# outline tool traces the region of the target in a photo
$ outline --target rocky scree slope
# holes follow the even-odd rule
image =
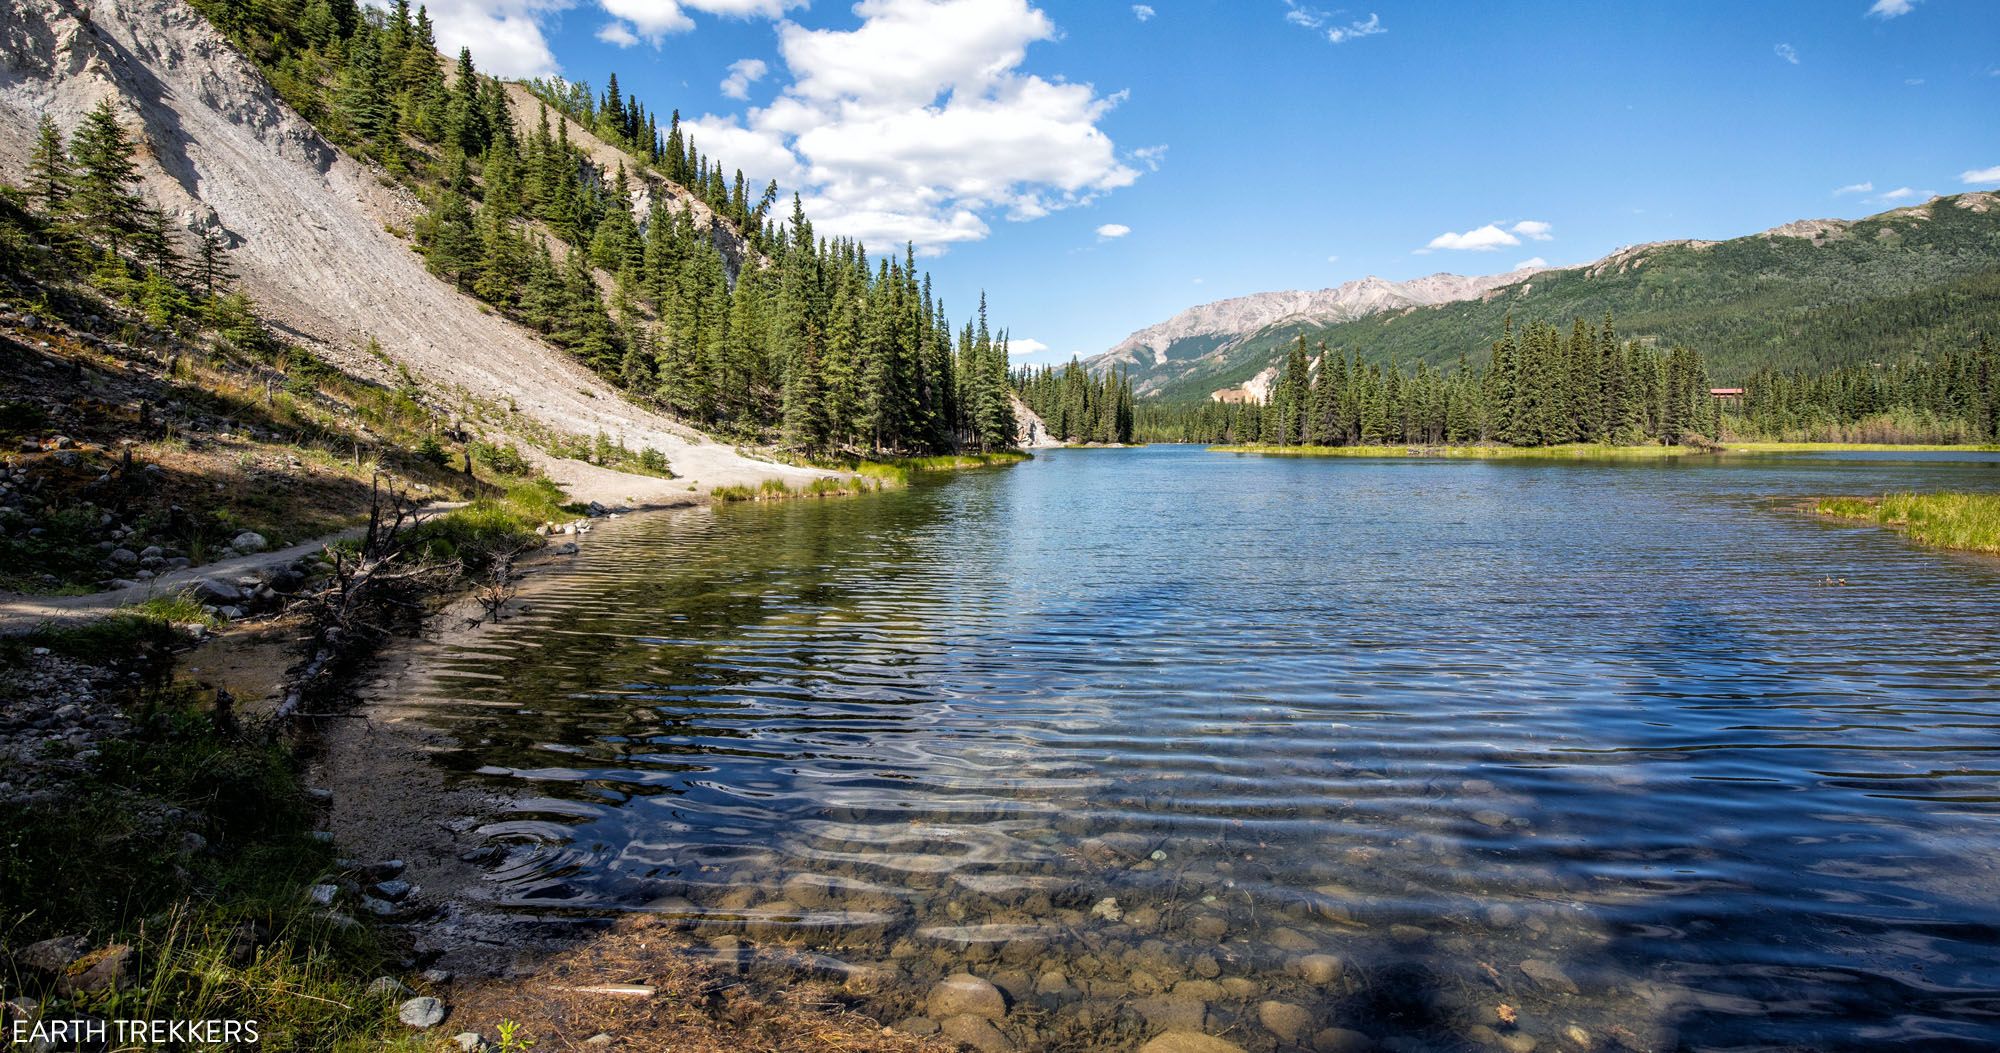
[[[1535,267],[1498,275],[1468,277],[1443,273],[1397,283],[1372,276],[1317,291],[1295,290],[1254,294],[1196,306],[1157,324],[1135,332],[1108,351],[1087,360],[1086,365],[1098,376],[1111,369],[1131,370],[1138,379],[1134,390],[1141,395],[1154,394],[1172,380],[1207,371],[1234,358],[1231,353],[1261,332],[1277,326],[1327,325],[1392,310],[1470,299],[1533,275]]]
[[[45,112],[67,130],[103,98],[112,99],[141,148],[142,192],[189,230],[216,229],[236,249],[232,261],[261,314],[352,372],[388,379],[394,370],[363,351],[373,339],[390,362],[408,369],[424,387],[515,411],[537,428],[587,437],[602,432],[634,449],[650,446],[664,452],[679,480],[634,476],[554,458],[543,466],[579,500],[648,503],[685,499],[693,489],[820,473],[746,458],[675,421],[628,402],[615,390],[527,330],[492,314],[427,271],[409,244],[394,235],[421,211],[413,197],[325,141],[275,94],[254,66],[183,0],[10,0],[0,11],[0,173],[17,182],[24,172],[38,118]]]

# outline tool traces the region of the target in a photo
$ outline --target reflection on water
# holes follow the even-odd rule
[[[2000,574],[1994,564],[1918,551],[1888,533],[1811,521],[1775,507],[1776,496],[2000,484],[1993,463],[1788,460],[1616,465],[1260,459],[1156,449],[1055,452],[1027,464],[865,499],[677,512],[619,522],[525,596],[531,611],[428,658],[398,700],[456,736],[445,762],[516,802],[483,832],[511,849],[491,875],[505,903],[534,912],[663,911],[717,944],[787,945],[866,969],[874,1012],[923,1031],[935,981],[969,969],[1008,992],[1005,1040],[1025,1048],[1132,1048],[1165,1029],[1207,1030],[1247,1049],[1509,1049],[1967,1048],[2000,1043]]]

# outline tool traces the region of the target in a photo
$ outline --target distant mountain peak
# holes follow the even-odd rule
[[[1544,268],[1526,268],[1502,274],[1473,277],[1442,272],[1397,283],[1372,274],[1337,286],[1314,291],[1288,290],[1235,297],[1194,306],[1156,325],[1135,332],[1108,351],[1089,360],[1087,365],[1097,371],[1123,366],[1167,367],[1174,349],[1191,341],[1210,343],[1197,358],[1224,354],[1239,341],[1276,324],[1326,325],[1408,307],[1427,306],[1479,297],[1491,290],[1523,280]]]

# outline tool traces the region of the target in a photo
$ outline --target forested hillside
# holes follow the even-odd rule
[[[544,109],[530,122],[517,121],[506,86],[477,72],[474,56],[463,51],[450,71],[437,54],[427,13],[400,1],[386,12],[342,0],[280,0],[259,4],[194,0],[257,63],[285,98],[331,139],[375,163],[422,194],[428,211],[412,232],[433,271],[552,341],[631,396],[708,429],[751,441],[777,441],[804,453],[923,451],[1011,446],[1014,428],[1006,392],[1006,335],[989,328],[984,309],[954,328],[910,253],[871,260],[859,243],[818,238],[795,198],[787,215],[774,217],[776,187],[768,183],[753,204],[741,171],[725,180],[722,165],[683,139],[675,116],[665,128],[640,100],[569,83],[532,85]],[[570,118],[618,151],[611,165],[569,137]]]
[[[1657,346],[1683,345],[1701,351],[1717,383],[1740,384],[1756,370],[1816,370],[1966,349],[1983,333],[2000,332],[2000,197],[1990,193],[1968,193],[1855,221],[1809,221],[1722,242],[1677,242],[1625,250],[1588,266],[1543,272],[1475,299],[1385,312],[1327,326],[1280,324],[1242,340],[1221,362],[1156,389],[1167,402],[1205,399],[1215,390],[1239,384],[1278,362],[1298,336],[1357,354],[1366,362],[1444,365],[1464,355],[1481,362],[1504,319],[1557,324],[1614,313],[1627,336]],[[1100,375],[1112,366],[1108,355],[1089,362]]]
[[[1479,364],[1466,354],[1442,371],[1420,359],[1412,372],[1295,340],[1266,403],[1140,404],[1135,431],[1141,440],[1308,446],[1491,444],[1530,447],[1580,443],[1617,445],[1702,443],[1727,438],[1908,443],[2000,443],[2000,352],[1985,338],[1964,349],[1828,371],[1756,371],[1744,390],[1714,394],[1705,355],[1681,346],[1662,351],[1622,335],[1621,324],[1607,315],[1599,325],[1575,319],[1564,329],[1542,321],[1519,327],[1508,317]]]

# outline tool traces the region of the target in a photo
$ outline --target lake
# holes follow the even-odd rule
[[[869,1011],[926,1031],[924,996],[946,974],[973,971],[1008,992],[1005,1038],[1026,1049],[1132,1049],[1166,1028],[1204,1029],[1252,1051],[1360,1049],[1939,1049],[2000,1047],[2000,561],[1919,550],[1889,531],[1811,519],[1786,499],[1898,489],[2000,489],[2000,462],[1921,455],[1583,463],[1263,458],[1159,447],[1048,452],[1014,468],[961,473],[866,498],[704,508],[629,517],[592,532],[581,555],[530,581],[523,614],[423,656],[394,706],[451,733],[440,759],[460,781],[507,797],[480,833],[507,849],[488,875],[496,899],[525,913],[587,917],[656,910],[686,923],[696,944],[740,938],[874,971]]]

